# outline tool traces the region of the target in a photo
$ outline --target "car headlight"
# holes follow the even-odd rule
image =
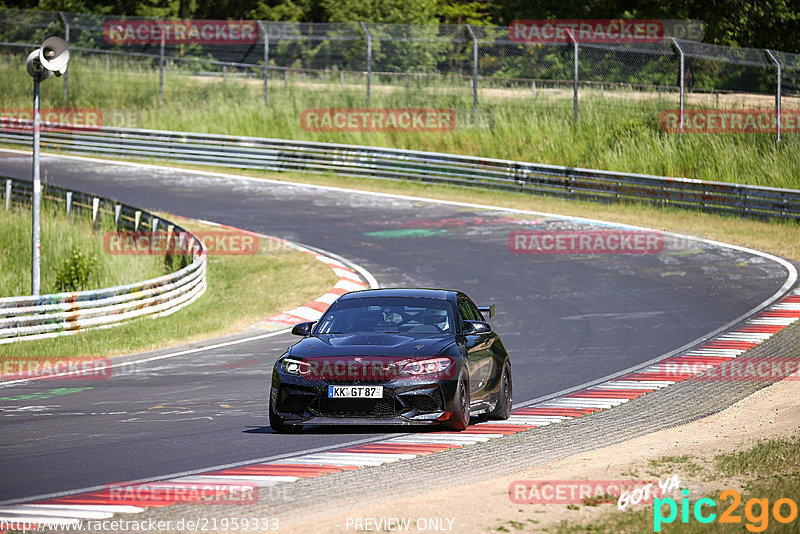
[[[299,375],[308,374],[310,370],[309,364],[300,360],[289,358],[285,358],[281,363],[281,369],[285,372],[291,374]]]
[[[407,374],[416,376],[420,375],[436,373],[446,370],[453,362],[448,358],[434,358],[431,359],[412,361],[405,364],[401,370],[401,374]]]

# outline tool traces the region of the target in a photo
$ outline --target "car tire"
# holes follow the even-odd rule
[[[506,420],[510,417],[513,400],[513,386],[510,365],[506,363],[503,369],[500,381],[500,389],[498,393],[498,399],[495,408],[489,414],[489,418],[494,419]]]
[[[446,428],[459,431],[465,430],[469,426],[470,416],[470,394],[467,380],[464,373],[461,374],[454,397],[454,404],[451,416],[445,423]]]
[[[285,434],[290,433],[299,433],[302,429],[302,425],[287,425],[279,415],[273,411],[272,405],[270,402],[269,417],[270,427],[277,433]]]

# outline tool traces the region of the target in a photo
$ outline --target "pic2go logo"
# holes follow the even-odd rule
[[[699,523],[706,524],[716,521],[721,524],[740,524],[743,518],[735,513],[742,501],[740,493],[732,488],[720,492],[719,501],[732,500],[727,508],[718,516],[709,509],[717,507],[717,503],[712,498],[702,498],[696,501],[692,507],[689,502],[689,490],[684,488],[680,506],[681,518],[681,523],[687,524],[690,520],[690,509],[695,518]],[[745,503],[744,514],[746,519],[745,528],[751,532],[762,532],[768,528],[769,524],[770,510],[774,519],[780,523],[787,524],[798,518],[798,504],[790,498],[781,498],[775,501],[770,509],[769,499],[763,498],[751,498]],[[673,498],[655,498],[653,504],[653,532],[661,532],[663,524],[671,524],[677,519],[678,511],[678,505]],[[668,508],[667,517],[664,516],[664,507]]]

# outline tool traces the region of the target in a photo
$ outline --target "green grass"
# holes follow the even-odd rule
[[[322,107],[365,107],[364,83],[353,79],[340,88],[338,78],[322,81],[293,78],[286,91],[282,79],[271,79],[269,107],[263,104],[263,89],[258,76],[248,80],[216,77],[199,77],[173,70],[167,71],[163,105],[158,105],[158,74],[149,67],[113,60],[107,73],[103,61],[76,54],[70,64],[70,100],[63,101],[62,80],[54,78],[42,83],[43,107],[100,108],[106,125],[361,144],[447,152],[573,166],[793,188],[800,188],[800,135],[787,133],[779,147],[771,134],[672,134],[659,131],[659,110],[676,108],[678,102],[607,91],[604,98],[598,91],[581,93],[579,121],[572,123],[572,103],[566,90],[547,97],[546,91],[533,103],[529,90],[522,88],[485,89],[480,96],[481,110],[490,113],[493,127],[463,125],[448,133],[397,132],[381,133],[315,133],[302,130],[299,117],[304,109]],[[458,109],[460,122],[472,107],[471,94],[467,87],[389,87],[376,82],[372,92],[372,107],[434,107]],[[30,79],[19,56],[5,56],[0,63],[0,88],[4,108],[30,107]],[[761,100],[749,107],[765,107]],[[787,100],[786,108],[795,104]]]
[[[75,289],[79,290],[96,289],[131,283],[157,277],[168,272],[161,257],[151,256],[111,255],[103,252],[103,233],[113,229],[106,220],[93,232],[91,220],[82,215],[73,214],[68,221],[63,209],[48,203],[42,203],[40,226],[41,257],[40,262],[40,294],[56,293],[60,291],[56,283],[58,271],[68,262],[72,250],[78,248],[89,259],[95,263],[86,285]],[[29,295],[31,291],[31,232],[32,220],[30,207],[14,207],[8,211],[0,206],[0,297]]]
[[[252,324],[273,314],[300,305],[321,295],[337,281],[337,277],[328,267],[307,254],[300,253],[269,240],[261,240],[257,255],[209,255],[208,260],[208,287],[204,295],[190,305],[167,317],[135,319],[110,329],[88,330],[78,334],[51,339],[23,341],[1,346],[0,366],[3,358],[24,359],[37,359],[59,357],[102,357],[154,349],[218,336],[239,331]],[[196,223],[180,222],[191,230],[220,230]],[[156,256],[121,256],[125,258],[163,258]],[[134,272],[134,280],[144,279],[143,274]]]

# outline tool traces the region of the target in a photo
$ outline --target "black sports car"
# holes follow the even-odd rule
[[[468,426],[471,415],[484,415],[491,418],[508,419],[512,403],[512,383],[510,359],[499,337],[484,320],[484,314],[493,317],[494,306],[479,308],[463,292],[431,289],[378,289],[352,292],[339,297],[317,322],[299,323],[291,332],[304,337],[278,359],[273,369],[269,408],[270,426],[277,432],[298,431],[303,425],[360,424],[440,425],[462,431]]]

